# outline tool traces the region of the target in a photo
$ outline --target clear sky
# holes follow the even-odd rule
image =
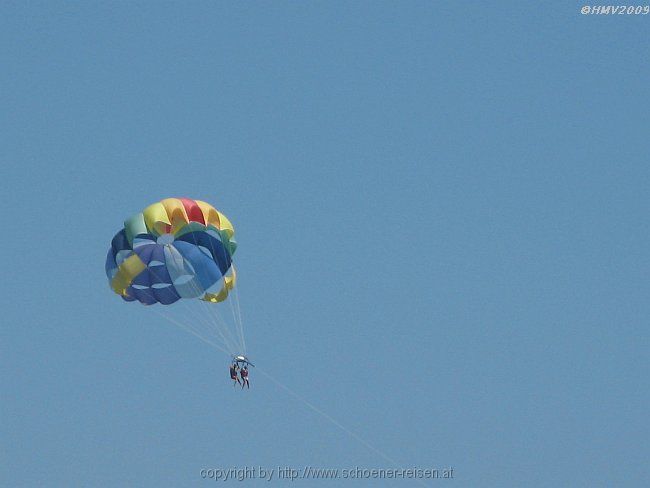
[[[1,188],[3,206],[1,356],[1,484],[5,486],[209,486],[200,469],[239,466],[391,467],[387,461],[254,370],[251,391],[233,391],[226,373],[227,357],[136,303],[124,303],[109,290],[104,273],[105,253],[122,220],[165,197],[186,196],[211,202],[231,218],[237,231],[241,303],[248,350],[259,366],[402,466],[454,467],[454,486],[641,486],[649,478],[649,354],[650,16],[584,16],[575,2],[6,2],[0,6]],[[323,486],[414,486],[414,482],[338,481]],[[280,481],[270,486],[304,486],[309,483]],[[452,486],[440,479],[429,486]]]

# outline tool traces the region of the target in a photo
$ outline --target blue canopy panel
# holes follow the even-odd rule
[[[138,288],[132,284],[127,290],[128,295],[134,299],[139,301],[143,304],[150,305],[157,303],[161,303],[163,305],[169,305],[179,300],[180,298],[173,285],[170,284],[162,288],[151,287],[147,288]]]
[[[124,229],[122,229],[115,235],[111,242],[111,248],[113,256],[115,257],[119,251],[132,249],[126,237]]]
[[[110,282],[113,278],[117,272],[117,265],[115,261],[115,257],[112,249],[109,249],[107,256],[105,265],[105,269],[106,275]]]
[[[209,287],[221,279],[221,273],[216,263],[195,245],[181,241],[174,241],[173,245],[164,246],[165,263],[173,284],[181,298],[201,298]]]
[[[164,305],[168,305],[173,303],[180,299],[180,295],[175,288],[165,263],[164,246],[153,243],[148,245],[140,245],[133,250],[147,267],[133,279],[132,283],[127,289],[128,295],[144,304],[149,304],[160,303]]]
[[[110,282],[117,271],[113,268],[116,268],[127,258],[132,254],[133,248],[126,237],[125,230],[123,229],[114,236],[111,242],[111,247],[108,252],[105,269]],[[139,237],[147,238],[147,235],[143,235]]]
[[[183,298],[201,298],[207,290],[219,283],[231,265],[231,258],[220,240],[213,235],[202,232],[190,233],[167,245],[157,244],[151,235],[140,234],[134,241],[133,249],[128,242],[125,234],[122,230],[114,238],[106,260],[106,275],[111,281],[116,274],[120,263],[135,253],[147,267],[135,277],[126,290],[127,296],[122,297],[127,301],[137,300],[146,305],[157,303],[169,305]]]
[[[222,242],[218,233],[211,231],[201,231],[199,232],[191,232],[183,235],[174,241],[174,246],[178,247],[178,243],[183,242],[192,244],[195,248],[199,246],[207,250],[213,261],[217,263],[219,269],[222,276],[226,274],[231,265],[231,257],[229,253]]]
[[[199,282],[202,290],[205,291],[222,278],[223,274],[217,263],[202,251],[196,245],[181,241],[175,241],[174,246],[183,258],[186,264],[190,266]]]

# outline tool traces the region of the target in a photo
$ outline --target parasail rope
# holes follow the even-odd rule
[[[382,451],[375,447],[366,440],[348,428],[333,417],[321,409],[263,370],[257,367],[256,371],[261,373],[270,380],[294,398],[299,401],[334,425],[370,450],[395,467],[400,469],[401,465],[397,461],[390,457]],[[227,353],[222,347],[195,334],[200,339],[210,345]],[[421,485],[426,487],[430,486],[419,479],[414,479]],[[170,319],[173,323],[186,330],[190,331],[174,320]]]
[[[345,426],[336,419],[306,399],[278,380],[273,377],[268,373],[258,367],[255,371],[261,373],[283,390],[321,416],[363,445],[368,449],[376,454],[392,465],[396,468],[401,468],[401,465],[382,451],[375,447],[363,438]],[[419,479],[414,479],[422,486],[428,487],[429,486]]]

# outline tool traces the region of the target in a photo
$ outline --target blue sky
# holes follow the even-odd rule
[[[650,16],[582,16],[577,3],[341,2],[4,2],[0,8],[2,187],[5,236],[2,246],[2,447],[0,479],[5,486],[185,486],[215,483],[201,479],[200,469],[245,466],[391,467],[383,458],[253,370],[251,391],[232,391],[226,374],[227,357],[137,304],[121,302],[107,287],[103,266],[108,244],[124,218],[167,196],[185,196],[210,201],[230,217],[237,231],[241,303],[248,350],[260,367],[403,466],[454,467],[454,486],[639,486],[649,479],[648,352],[650,129]],[[375,480],[348,482],[349,486],[378,486]],[[390,482],[381,486],[412,486],[413,482]]]

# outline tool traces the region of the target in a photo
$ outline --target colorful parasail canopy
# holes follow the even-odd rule
[[[185,198],[169,198],[153,204],[124,222],[124,226],[113,238],[107,256],[105,270],[112,290],[126,301],[137,301],[146,305],[157,303],[168,305],[182,299],[198,299],[215,303],[226,299],[236,280],[236,275],[232,260],[236,247],[233,226],[225,216],[209,204],[202,201]]]

